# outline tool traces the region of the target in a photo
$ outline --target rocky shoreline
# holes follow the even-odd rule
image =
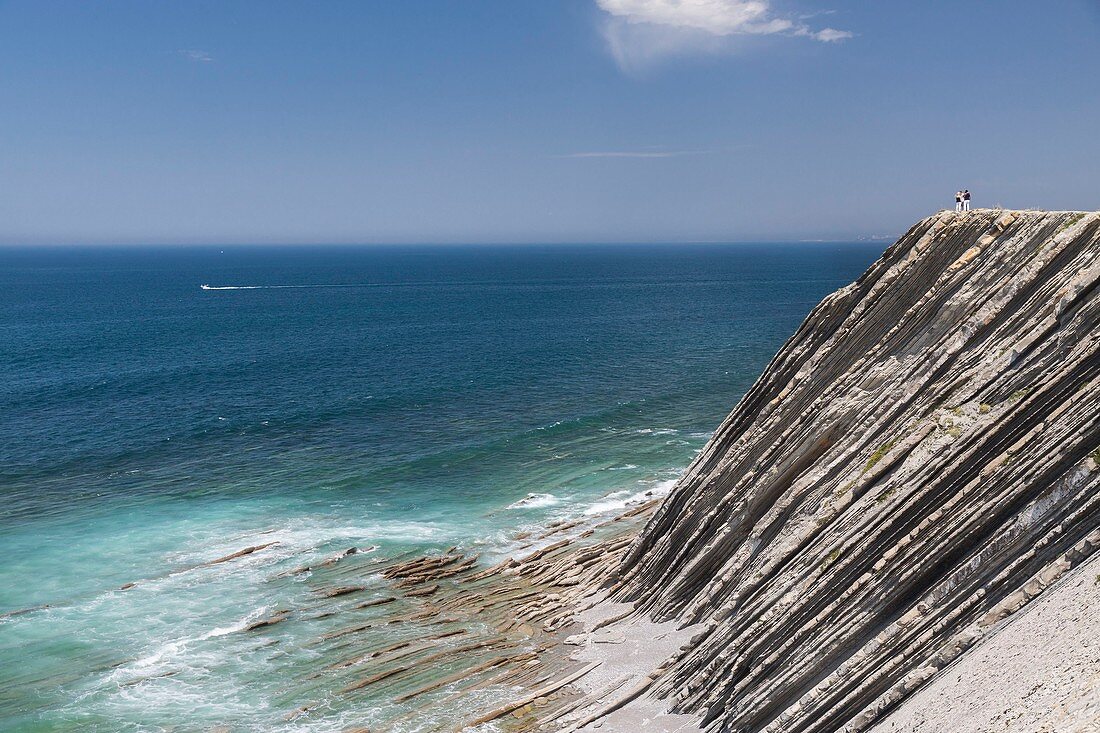
[[[1069,608],[1093,579],[1081,575],[1100,543],[1100,213],[983,211],[937,214],[918,223],[858,280],[817,306],[718,430],[668,497],[635,506],[608,522],[563,522],[529,538],[527,549],[491,568],[457,548],[434,556],[376,558],[362,553],[333,559],[330,567],[305,569],[321,598],[346,598],[356,620],[315,640],[328,665],[317,674],[347,702],[364,695],[394,701],[393,715],[372,715],[373,731],[499,730],[708,731],[803,733],[928,730],[928,695],[951,672],[1006,653],[998,647],[1055,633],[1083,639],[1100,637],[1100,614],[1065,622],[1065,614],[1019,614],[1055,589]],[[1085,732],[1100,716],[1096,695],[1048,689]],[[1100,653],[1080,652],[1080,681],[1100,676]],[[1010,731],[1041,730],[1011,721],[1052,720],[1051,716],[997,713]],[[257,619],[245,632],[259,634],[308,608]],[[296,710],[289,718],[323,713],[321,702]],[[983,679],[960,678],[956,682],[982,692]],[[360,602],[365,577],[382,578]],[[1034,619],[1061,618],[1061,632]],[[969,730],[986,730],[977,713]]]
[[[1100,213],[982,210],[961,214],[942,212],[919,222],[855,283],[824,299],[776,356],[633,543],[622,536],[607,557],[578,572],[565,557],[592,558],[575,547],[506,570],[532,578],[569,577],[588,589],[531,601],[548,633],[565,628],[578,648],[567,665],[546,639],[554,673],[515,678],[532,691],[493,713],[512,716],[508,728],[629,730],[637,727],[799,733],[866,730],[904,712],[905,701],[993,639],[1046,590],[1072,582],[1100,544]],[[584,691],[580,698],[560,705],[568,686]],[[1100,718],[1100,710],[1082,702],[1082,716]],[[592,651],[600,647],[634,650],[632,654]]]
[[[591,525],[581,521],[559,522],[540,535],[524,538],[535,549],[488,568],[480,567],[477,558],[454,549],[443,555],[378,561],[370,569],[389,582],[395,594],[372,603],[378,607],[405,601],[392,612],[380,607],[369,626],[418,623],[427,631],[417,642],[406,639],[380,648],[364,649],[355,645],[355,654],[337,666],[363,670],[340,691],[345,695],[382,687],[394,702],[413,708],[383,723],[385,729],[444,730],[452,725],[439,723],[458,708],[467,719],[456,730],[493,723],[511,730],[522,730],[565,721],[588,703],[580,682],[600,664],[575,660],[571,633],[584,628],[575,617],[606,596],[602,589],[660,500],[653,500],[630,508],[610,520]],[[366,629],[358,625],[329,635],[330,639],[354,635]],[[412,614],[406,608],[409,600],[420,608]],[[477,694],[488,690],[507,691],[503,694]]]

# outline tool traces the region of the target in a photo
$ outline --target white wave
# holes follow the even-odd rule
[[[538,508],[554,506],[560,503],[560,499],[552,494],[546,493],[530,493],[525,498],[508,505],[507,509],[521,509]]]
[[[651,498],[647,493],[648,490],[632,494],[628,491],[620,491],[609,494],[599,501],[595,502],[584,510],[584,514],[590,516],[624,509],[632,504],[636,504]]]
[[[189,645],[243,630],[250,624],[262,617],[270,609],[266,606],[255,609],[238,621],[227,626],[217,627],[198,635],[190,637],[185,637],[161,644],[149,653],[116,670],[117,674],[124,675],[127,668],[137,671],[143,671],[179,657]]]
[[[609,467],[605,470],[614,471],[629,470],[633,470],[638,468],[638,466],[634,464],[627,464],[622,466]]]
[[[585,509],[584,514],[588,516],[602,514],[623,509],[630,505],[634,501],[639,501],[644,499],[644,493],[639,495],[613,499],[607,499],[596,502]]]
[[[675,478],[658,482],[648,486],[641,490],[633,493],[628,490],[622,490],[610,493],[584,510],[584,514],[589,516],[624,510],[630,506],[639,504],[666,495],[675,485],[679,478]]]
[[[679,482],[682,472],[677,470],[674,477],[660,481],[649,488],[657,496],[662,496],[668,494],[676,485]]]
[[[265,577],[268,572],[280,570],[280,565],[291,558],[305,562],[325,560],[333,552],[355,545],[361,551],[368,551],[380,541],[409,542],[416,543],[459,539],[462,533],[456,528],[435,523],[408,521],[386,521],[353,525],[327,524],[323,518],[288,518],[282,526],[212,541],[210,535],[204,532],[193,535],[187,549],[170,555],[167,562],[181,567],[162,577],[140,583],[138,588],[161,589],[167,584],[201,585],[218,576],[259,573],[259,577]],[[211,560],[227,556],[248,547],[262,545],[269,546],[226,562],[210,564]]]

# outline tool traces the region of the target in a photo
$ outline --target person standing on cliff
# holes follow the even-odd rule
[[[957,191],[955,198],[955,212],[962,212],[962,191]]]
[[[968,189],[962,192],[962,197],[963,211],[969,212],[971,209],[971,195]]]

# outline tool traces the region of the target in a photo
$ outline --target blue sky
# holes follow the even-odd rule
[[[0,2],[0,243],[666,241],[829,239],[898,234],[916,219],[946,204],[959,186],[973,190],[976,205],[1100,209],[1100,3],[1094,0],[866,2],[843,0],[425,0],[330,2],[71,2]]]

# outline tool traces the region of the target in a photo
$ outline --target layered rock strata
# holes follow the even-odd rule
[[[965,214],[941,213],[919,222],[855,283],[836,292],[815,308],[718,430],[624,558],[614,596],[655,620],[700,625],[700,631],[663,668],[649,692],[674,700],[677,711],[697,713],[708,730],[798,733],[865,730],[1100,546],[1100,213],[981,210]]]

